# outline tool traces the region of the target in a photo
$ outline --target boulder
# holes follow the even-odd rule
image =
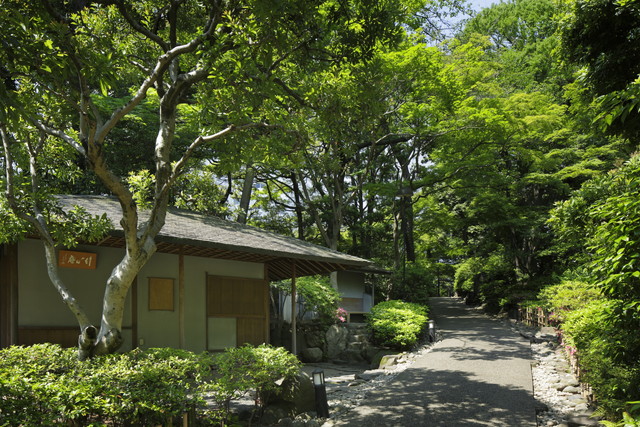
[[[327,359],[332,360],[338,357],[346,349],[348,340],[348,333],[347,329],[338,325],[332,325],[327,331],[325,336],[326,340],[326,355]]]
[[[312,348],[314,347],[319,348],[323,348],[325,344],[325,330],[315,327],[309,327],[305,332],[305,340],[308,347]]]
[[[300,354],[303,361],[309,363],[314,363],[321,362],[323,358],[323,353],[321,349],[316,347],[310,347],[312,348],[307,348],[301,351]]]
[[[570,393],[575,394],[581,393],[581,389],[578,387],[570,385],[569,385],[562,390],[562,391],[566,393]]]
[[[315,410],[315,390],[310,377],[301,370],[293,379],[283,381],[279,388],[279,392],[269,399],[268,403],[263,415],[262,422],[266,424],[274,424],[281,419],[288,417],[292,418],[299,414]]]
[[[371,361],[370,368],[372,369],[376,369],[380,368],[380,364],[383,357],[389,355],[396,355],[397,353],[393,351],[389,350],[379,350],[371,357]]]
[[[393,354],[391,355],[386,355],[381,358],[379,365],[379,369],[384,369],[397,365],[399,361],[400,357],[401,356],[397,354]]]
[[[270,405],[264,409],[262,416],[260,419],[262,425],[273,425],[282,421],[283,426],[292,426],[292,421],[289,414],[293,411],[290,405],[291,404],[281,403]]]

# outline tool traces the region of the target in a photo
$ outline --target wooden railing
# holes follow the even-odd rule
[[[524,307],[518,306],[518,320],[530,326],[538,327],[549,326],[556,326],[550,319],[550,315],[551,313],[541,307]],[[579,356],[576,351],[561,341],[560,344],[564,347],[564,351],[569,362],[571,371],[576,378],[581,379],[581,367],[579,361]],[[582,396],[592,405],[595,401],[594,395],[590,384],[580,381],[581,391]]]
[[[536,327],[549,326],[551,325],[549,317],[550,313],[546,310],[541,307],[524,307],[518,306],[518,320],[528,325]]]

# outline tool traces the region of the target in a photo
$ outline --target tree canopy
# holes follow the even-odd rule
[[[638,325],[635,212],[636,151],[640,132],[640,5],[634,0],[510,0],[497,3],[452,25],[451,15],[469,12],[462,1],[218,1],[22,1],[2,0],[3,24],[0,28],[0,133],[3,144],[2,242],[10,242],[35,232],[43,239],[52,281],[76,316],[82,331],[82,355],[113,351],[119,343],[123,300],[136,274],[153,253],[167,206],[174,205],[252,224],[374,260],[395,274],[376,287],[381,297],[419,302],[448,290],[497,312],[576,283],[586,284],[608,302],[605,319],[621,328],[617,343],[597,351],[629,371],[636,369],[629,357],[638,347],[631,333]],[[99,237],[109,225],[80,211],[57,211],[50,196],[65,193],[111,194],[121,202],[127,252],[106,286],[103,324],[95,328],[56,274],[55,249]],[[149,208],[151,220],[141,224],[138,212]]]

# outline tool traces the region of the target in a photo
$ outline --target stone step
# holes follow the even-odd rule
[[[348,329],[353,330],[367,330],[368,328],[367,324],[365,323],[347,323],[346,325]]]
[[[368,339],[368,335],[363,335],[360,334],[356,335],[350,335],[348,339],[348,342],[357,343],[364,343],[369,341]]]
[[[365,347],[365,343],[361,342],[351,342],[347,344],[347,350],[353,350],[362,351]]]

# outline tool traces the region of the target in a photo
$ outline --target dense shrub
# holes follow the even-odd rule
[[[405,265],[397,269],[393,272],[392,282],[393,284],[388,295],[392,299],[396,299],[401,298],[405,301],[421,304],[427,304],[429,297],[436,295],[437,290],[436,287],[437,279],[434,266],[430,266],[425,263],[413,262]]]
[[[567,312],[562,328],[566,344],[574,348],[577,352],[581,368],[581,380],[590,384],[594,390],[600,411],[609,416],[615,418],[625,406],[627,401],[634,399],[640,399],[640,361],[635,354],[624,357],[619,356],[628,351],[628,341],[635,338],[637,331],[630,331],[620,327],[611,321],[611,312],[624,302],[602,299],[589,302],[581,308]]]
[[[102,356],[81,362],[77,360],[77,349],[63,349],[57,345],[43,344],[29,347],[11,347],[0,351],[0,426],[83,425],[150,425],[167,424],[189,411],[200,413],[200,423],[213,423],[228,419],[228,401],[255,389],[261,397],[276,392],[276,380],[293,377],[300,367],[298,360],[283,349],[268,346],[233,348],[215,357],[207,353],[197,354],[182,350],[164,348],[160,349],[136,350],[127,353]],[[222,405],[213,410],[205,405],[205,397],[210,397]]]
[[[539,303],[552,313],[549,315],[554,322],[559,323],[563,321],[567,313],[584,307],[593,301],[602,299],[600,292],[586,281],[578,279],[568,279],[547,287],[542,290],[539,294]]]
[[[298,297],[303,303],[303,307],[298,313],[298,320],[303,319],[306,313],[312,311],[318,314],[321,320],[331,323],[335,322],[335,314],[340,301],[340,295],[338,291],[333,288],[328,277],[318,275],[301,277],[296,280],[296,288]],[[282,293],[287,296],[291,294],[291,280],[285,280],[272,283],[271,286],[277,289]]]
[[[367,322],[372,334],[374,342],[379,345],[399,349],[407,349],[417,344],[421,334],[423,332],[428,320],[426,306],[414,303],[410,303],[397,300],[388,301],[382,302],[373,307],[367,317]]]
[[[277,393],[279,380],[293,379],[300,369],[301,365],[298,359],[292,354],[282,348],[263,345],[256,347],[246,345],[242,347],[228,349],[223,353],[217,356],[215,363],[215,380],[211,383],[210,388],[219,407],[219,417],[225,420],[228,416],[229,402],[244,395],[250,391],[255,391],[257,396],[256,404],[263,405],[273,393]]]
[[[11,347],[0,351],[0,415],[0,425],[46,425],[71,424],[82,425],[110,423],[117,425],[138,425],[161,424],[203,404],[202,394],[198,389],[209,375],[212,359],[207,355],[198,355],[185,351],[170,349],[135,350],[128,353],[102,356],[81,362],[77,360],[77,349],[63,349],[56,345],[42,344],[29,347]]]

